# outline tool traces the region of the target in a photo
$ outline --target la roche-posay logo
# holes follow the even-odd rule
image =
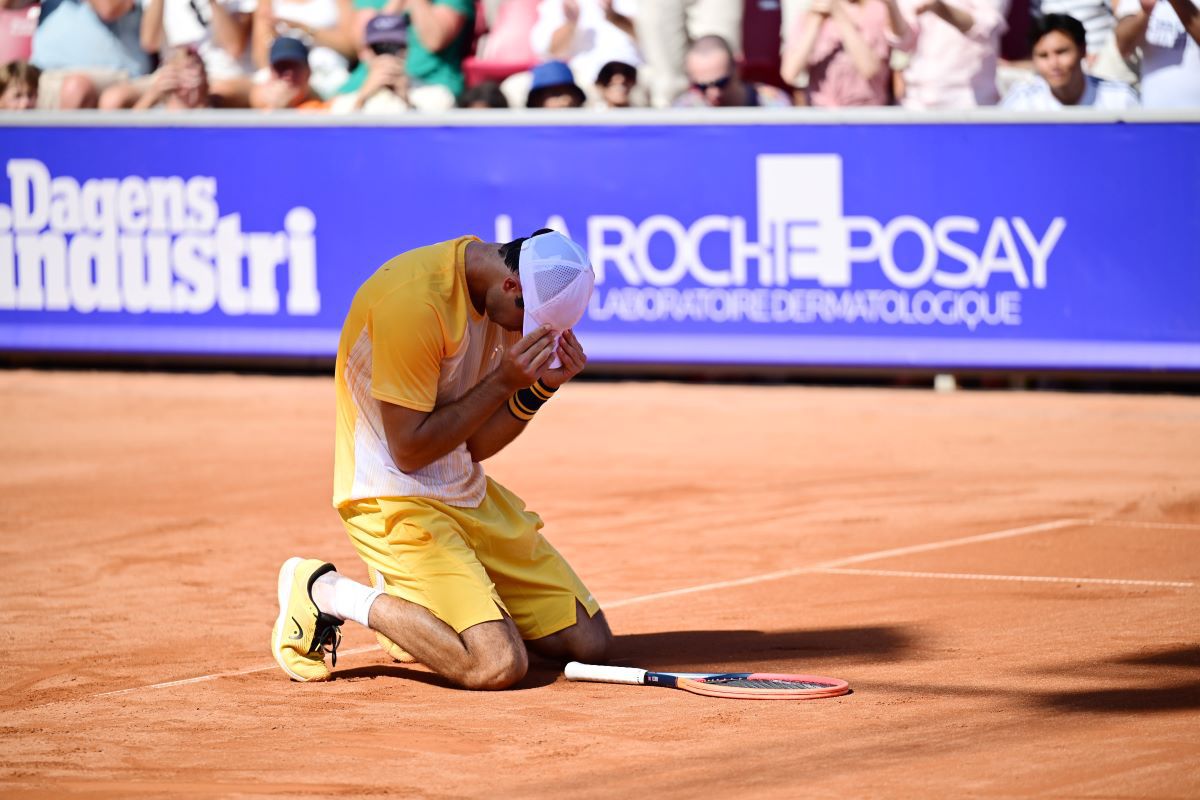
[[[618,215],[587,216],[585,238],[598,281],[588,313],[592,320],[782,323],[831,322],[967,326],[1020,325],[1022,292],[1046,288],[1051,257],[1068,224],[1062,216],[1037,224],[1020,216],[984,218],[953,214],[929,221],[909,214],[885,220],[844,214],[842,158],[835,155],[762,155],[757,158],[757,229],[752,235],[743,216],[711,214],[687,222],[662,213],[637,221]],[[728,241],[728,256],[707,264],[700,252],[709,236]],[[865,269],[880,272],[888,288],[853,289],[854,281]],[[651,240],[669,237],[671,261],[651,259]],[[511,218],[503,214],[496,219],[497,241],[512,239]],[[553,216],[546,225],[570,233],[562,216]],[[902,239],[910,239],[903,263],[896,253]],[[1002,282],[1004,289],[992,290],[992,282]],[[678,287],[688,277],[695,286]]]
[[[138,176],[79,180],[67,175],[53,176],[45,164],[35,159],[9,159],[7,165],[11,204],[0,204],[0,310],[201,314],[215,310],[231,316],[288,314],[311,317],[319,312],[314,212],[298,206],[284,214],[282,232],[243,232],[240,213],[222,214],[217,201],[218,185],[215,176]],[[281,304],[279,281],[281,272],[287,276],[287,293]]]

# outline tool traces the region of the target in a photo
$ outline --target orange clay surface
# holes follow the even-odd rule
[[[268,655],[276,570],[290,554],[322,557],[354,577],[365,573],[330,506],[333,397],[328,377],[0,372],[0,539],[4,666],[0,692],[0,796],[389,796],[413,798],[1170,797],[1200,797],[1200,402],[1196,398],[583,382],[566,388],[488,469],[547,519],[547,533],[605,604],[616,635],[614,663],[657,669],[801,672],[844,677],[855,691],[843,698],[799,702],[733,702],[658,688],[568,683],[554,665],[539,661],[516,690],[490,694],[456,690],[422,669],[392,663],[351,623],[332,683],[290,684]]]

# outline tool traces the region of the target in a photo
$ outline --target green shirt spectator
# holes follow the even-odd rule
[[[468,53],[474,31],[475,7],[473,0],[408,0],[405,7],[409,17],[409,49],[407,59],[407,71],[414,85],[431,84],[445,86],[456,97],[464,91],[462,62]]]
[[[361,54],[356,67],[351,73],[346,82],[337,90],[337,94],[347,94],[357,92],[362,86],[368,72],[366,60]],[[361,12],[370,12],[383,13],[391,0],[353,0],[352,4],[357,18],[362,19]],[[365,19],[360,25],[365,25]]]

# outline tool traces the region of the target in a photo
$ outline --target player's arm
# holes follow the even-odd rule
[[[388,402],[381,402],[381,415],[390,454],[397,467],[404,472],[416,471],[438,459],[469,439],[490,418],[503,409],[509,397],[518,389],[533,384],[542,373],[553,354],[553,338],[549,329],[544,326],[519,341],[506,352],[500,366],[459,399],[428,412],[419,411]]]
[[[489,417],[467,441],[467,445],[474,461],[479,462],[497,453],[510,443],[524,430],[529,420],[519,418],[510,411],[507,401]],[[568,330],[562,336],[558,352],[562,366],[554,369],[545,369],[539,377],[542,383],[552,390],[556,390],[566,382],[580,373],[586,364],[586,356],[574,333]]]

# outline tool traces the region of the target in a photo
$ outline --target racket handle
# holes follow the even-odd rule
[[[641,669],[625,667],[619,667],[585,664],[572,661],[565,666],[564,673],[568,680],[577,681],[587,681],[641,685],[645,682],[646,671]]]

